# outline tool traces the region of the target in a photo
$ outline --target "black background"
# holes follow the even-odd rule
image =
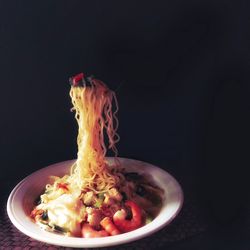
[[[1,117],[0,128],[1,180],[18,181],[34,171],[50,164],[76,157],[76,139],[77,129],[70,103],[68,78],[76,73],[84,72],[102,80],[112,89],[116,91],[119,104],[119,132],[121,139],[118,146],[120,156],[142,160],[158,165],[173,174],[181,183],[185,191],[198,198],[200,209],[218,226],[227,227],[247,214],[246,200],[249,199],[249,180],[248,169],[250,165],[249,151],[250,129],[249,117],[250,113],[249,60],[249,5],[242,1],[115,1],[0,1],[0,70],[1,92],[0,105]]]

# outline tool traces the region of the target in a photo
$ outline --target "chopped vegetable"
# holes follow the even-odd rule
[[[94,202],[94,207],[99,208],[100,208],[103,202],[103,199],[99,198],[97,198],[95,204]]]
[[[68,230],[59,226],[55,225],[53,227],[54,230],[59,232],[62,233],[67,233],[68,231]]]
[[[48,219],[48,215],[47,211],[43,211],[43,215],[42,213],[41,218],[43,220],[47,220]]]
[[[153,221],[153,218],[152,217],[148,215],[146,218],[145,224],[147,224]]]
[[[63,189],[67,191],[69,191],[68,186],[68,184],[66,183],[57,183],[57,187]]]

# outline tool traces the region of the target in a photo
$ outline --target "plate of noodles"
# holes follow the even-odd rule
[[[119,158],[122,165],[126,168],[128,172],[143,174],[147,173],[157,185],[160,188],[164,191],[162,202],[157,209],[155,217],[148,218],[140,227],[132,231],[126,232],[112,236],[97,238],[88,238],[68,236],[60,232],[45,230],[38,224],[34,222],[30,215],[36,204],[37,199],[44,189],[44,187],[49,180],[48,176],[58,174],[56,175],[62,176],[69,171],[71,164],[75,161],[69,161],[58,163],[42,169],[34,173],[27,177],[16,186],[9,197],[7,207],[9,217],[14,225],[22,232],[32,238],[50,244],[68,247],[75,247],[79,248],[84,247],[102,247],[122,244],[137,240],[152,234],[159,230],[171,222],[180,211],[183,201],[183,194],[180,186],[176,180],[169,174],[160,168],[147,163],[131,159]],[[112,158],[108,158],[109,162],[114,160]],[[150,203],[148,208],[150,209]]]
[[[145,162],[118,157],[116,143],[120,140],[117,133],[118,123],[117,115],[118,105],[115,93],[106,86],[103,82],[92,77],[86,77],[82,73],[70,78],[70,95],[73,106],[71,110],[75,112],[75,116],[78,126],[77,147],[78,145],[77,159],[58,163],[41,169],[28,176],[15,187],[8,198],[7,209],[10,220],[23,233],[37,240],[51,244],[69,247],[100,247],[116,245],[130,242],[152,234],[171,222],[181,209],[183,201],[183,192],[177,181],[168,173],[160,168]],[[114,157],[106,157],[108,151],[113,151]]]

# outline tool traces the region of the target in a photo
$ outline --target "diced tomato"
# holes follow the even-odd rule
[[[73,86],[77,86],[79,82],[80,81],[84,78],[84,74],[83,73],[79,73],[81,74],[78,74],[72,78],[72,82]]]
[[[57,187],[60,188],[65,189],[63,190],[69,191],[68,187],[66,186],[69,184],[63,183],[57,183]]]

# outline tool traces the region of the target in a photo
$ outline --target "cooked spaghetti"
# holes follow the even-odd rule
[[[119,178],[110,172],[105,161],[105,157],[107,150],[104,141],[105,131],[109,141],[109,148],[113,150],[117,157],[117,150],[115,145],[119,138],[118,134],[116,133],[118,125],[116,114],[118,110],[118,106],[115,93],[112,91],[102,82],[93,78],[88,78],[88,83],[83,81],[83,86],[71,86],[70,94],[74,108],[71,109],[75,111],[75,117],[77,121],[79,130],[77,139],[78,149],[77,160],[71,171],[70,183],[80,190],[89,189],[98,192],[106,191],[118,184]],[[112,101],[115,105],[115,112],[112,111]]]
[[[39,225],[48,230],[59,231],[71,236],[94,237],[99,237],[113,235],[123,232],[134,230],[146,223],[146,218],[155,214],[155,207],[159,208],[159,204],[161,204],[161,190],[152,184],[144,177],[135,173],[126,173],[119,166],[119,161],[116,160],[114,166],[110,166],[105,159],[108,148],[113,151],[116,159],[117,155],[116,143],[120,140],[117,133],[118,121],[116,114],[118,110],[118,106],[115,93],[108,88],[103,82],[92,77],[86,78],[82,73],[70,79],[71,87],[70,92],[73,108],[78,125],[78,133],[77,142],[78,148],[77,159],[73,165],[70,174],[62,177],[58,177],[54,176],[52,184],[47,184],[44,194],[40,197],[41,201],[32,212],[31,215]],[[131,213],[133,217],[129,220],[126,217]]]

